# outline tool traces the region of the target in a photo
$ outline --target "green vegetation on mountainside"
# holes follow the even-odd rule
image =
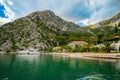
[[[116,16],[111,19],[92,25],[85,27],[80,27],[77,25],[71,22],[68,22],[55,15],[52,11],[46,10],[44,11],[38,11],[28,15],[28,16],[18,19],[14,21],[1,26],[0,29],[0,50],[5,51],[11,51],[22,50],[26,49],[30,47],[40,50],[46,50],[49,48],[57,46],[63,46],[68,44],[69,42],[74,41],[78,41],[83,40],[87,42],[91,45],[92,43],[92,45],[100,43],[110,42],[119,40],[119,38],[115,38],[115,36],[120,36],[120,30],[119,15]]]

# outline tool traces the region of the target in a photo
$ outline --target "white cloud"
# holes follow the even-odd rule
[[[0,25],[4,24],[5,23],[10,22],[12,20],[5,18],[1,18],[0,16]]]
[[[71,1],[63,0],[45,0],[47,1],[43,0],[12,0],[14,4],[13,10],[14,8],[15,12],[14,13],[16,14],[18,18],[26,15],[31,13],[32,12],[39,10],[40,11],[41,10],[45,10],[45,9],[54,11],[56,14],[65,19],[71,21],[73,21],[73,17],[71,17],[73,16],[69,17],[68,11],[74,7],[74,5],[78,4],[78,3],[83,1],[79,0],[69,0]]]
[[[14,13],[9,6],[12,6],[14,4],[9,0],[5,1],[7,0],[1,0],[0,3],[1,4],[3,5],[5,9],[4,12],[4,13],[7,18],[1,18],[0,16],[0,23],[1,25],[5,23],[9,22],[15,19],[15,14]]]
[[[89,20],[91,19],[84,19],[86,20],[81,20],[77,22],[74,23],[78,24],[82,23],[81,27],[82,26],[88,25],[93,23]]]
[[[11,0],[7,0],[8,5],[13,6],[13,2]]]
[[[117,6],[120,4],[115,4],[114,3],[114,1],[111,5],[112,0],[89,0],[90,2],[89,3],[91,4],[87,5],[89,9],[90,9],[92,13],[90,17],[88,18],[83,19],[76,22],[77,24],[82,23],[85,25],[89,25],[94,24],[103,20],[110,18],[118,12],[120,11],[119,7]],[[113,7],[113,4],[115,5]]]
[[[57,15],[65,19],[65,20],[72,21],[78,23],[78,22],[82,22],[86,25],[93,24],[97,22],[107,18],[111,16],[117,12],[115,11],[117,11],[119,10],[114,11],[112,8],[113,8],[117,9],[116,8],[115,6],[117,5],[111,6],[113,7],[111,8],[109,7],[108,6],[110,1],[115,2],[112,0],[68,0],[70,1],[66,0],[0,0],[0,1],[5,8],[6,9],[4,13],[5,13],[6,16],[8,16],[8,19],[4,19],[3,17],[3,20],[2,19],[1,17],[0,22],[2,21],[5,20],[4,23],[5,21],[7,22],[12,20],[10,19],[17,19],[17,18],[25,16],[31,13],[31,12],[43,10],[47,9],[48,11],[48,9],[54,11],[56,15]],[[111,14],[110,10],[112,9],[113,11]],[[118,0],[115,1],[118,3],[117,1],[120,1]],[[111,4],[113,4],[112,2]]]

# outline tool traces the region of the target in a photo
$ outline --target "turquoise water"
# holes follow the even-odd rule
[[[0,55],[0,80],[120,80],[120,63],[119,61],[113,62],[115,63],[107,62],[95,61],[91,60],[77,59],[73,59],[48,55],[44,54],[46,55],[40,54],[42,55]]]

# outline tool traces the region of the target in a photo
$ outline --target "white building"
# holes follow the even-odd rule
[[[118,43],[113,42],[110,46],[117,51],[120,51],[120,41],[116,42]]]

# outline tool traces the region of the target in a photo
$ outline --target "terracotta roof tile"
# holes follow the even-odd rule
[[[83,44],[87,44],[87,42],[83,41],[72,41],[74,42],[70,42],[72,43],[80,45]]]

